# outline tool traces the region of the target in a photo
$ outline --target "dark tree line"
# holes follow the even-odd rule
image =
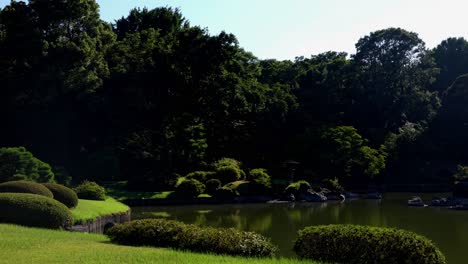
[[[356,54],[328,52],[292,61],[262,60],[241,48],[235,36],[224,32],[214,35],[202,28],[190,25],[178,9],[166,7],[152,9],[132,9],[128,15],[110,24],[100,20],[98,4],[93,0],[31,0],[27,3],[13,1],[0,11],[0,112],[2,123],[0,146],[23,146],[58,170],[65,170],[76,178],[101,180],[124,179],[137,184],[150,184],[160,188],[172,181],[175,173],[183,174],[222,157],[232,157],[243,161],[247,166],[268,168],[280,177],[283,162],[290,159],[300,162],[302,176],[316,178],[338,178],[344,182],[446,182],[457,164],[468,163],[468,76],[468,42],[462,38],[449,38],[433,49],[428,49],[416,33],[395,27],[374,32],[358,40]]]

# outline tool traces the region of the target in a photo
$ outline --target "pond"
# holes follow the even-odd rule
[[[280,204],[239,204],[217,205],[178,206],[138,207],[132,208],[132,219],[151,218],[166,218],[199,225],[219,227],[232,227],[242,230],[258,232],[270,238],[274,244],[279,246],[279,256],[294,257],[292,247],[298,231],[306,226],[325,224],[355,224],[388,227],[395,227],[412,231],[425,236],[433,240],[446,256],[449,264],[465,263],[468,243],[468,211],[456,211],[443,208],[419,208],[409,207],[405,204],[410,197],[416,194],[404,193],[385,194],[382,200],[359,200],[343,202]],[[433,195],[420,195],[429,200]]]

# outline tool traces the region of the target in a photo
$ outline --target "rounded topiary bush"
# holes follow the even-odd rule
[[[206,193],[211,194],[211,195],[215,193],[220,187],[221,189],[221,181],[217,179],[211,179],[207,181],[205,187],[206,185]]]
[[[223,167],[217,168],[215,177],[221,181],[224,184],[241,180],[242,178],[241,170],[235,167],[231,166],[227,166]]]
[[[0,184],[0,193],[27,193],[41,195],[49,198],[53,198],[53,194],[49,189],[42,185],[38,183],[25,181],[9,181],[11,182],[7,182]]]
[[[113,227],[106,232],[112,242],[126,245],[164,247],[199,252],[220,254],[251,257],[269,257],[274,256],[276,249],[268,239],[256,233],[240,231],[235,229],[214,228],[208,227],[201,227],[194,225],[187,225],[177,221],[158,219],[148,219],[129,222]]]
[[[200,181],[193,179],[187,179],[189,180],[185,180],[179,184],[176,188],[176,193],[181,196],[193,198],[196,197],[201,194],[205,191],[205,185],[200,182]]]
[[[205,182],[211,177],[216,174],[214,173],[216,172],[206,171],[195,171],[190,173],[189,173],[184,177],[187,179],[193,179],[197,180],[201,182]]]
[[[264,186],[267,188],[271,188],[271,178],[269,174],[267,173],[266,169],[260,168],[256,168],[258,169],[253,169],[249,172],[250,178],[251,181]]]
[[[229,200],[239,196],[239,193],[236,191],[230,188],[226,187],[223,187],[219,188],[215,191],[214,196],[216,199],[223,200]]]
[[[85,181],[75,188],[76,193],[80,199],[95,200],[105,200],[106,198],[106,192],[105,188],[92,181]]]
[[[400,263],[442,264],[446,263],[445,258],[438,248],[429,240],[424,237],[408,231],[388,228],[348,225],[327,225],[323,226],[314,226],[308,227],[300,231],[297,241],[295,242],[294,249],[299,257],[319,261],[330,263],[352,263],[366,264],[373,263],[402,264]]]
[[[22,193],[0,193],[0,223],[9,223],[27,226],[49,228],[54,229],[65,228],[69,227],[73,223],[73,219],[70,210],[63,204],[53,199],[41,195]]]
[[[43,185],[50,190],[53,194],[53,198],[67,206],[69,208],[73,208],[77,206],[78,204],[78,197],[75,191],[69,188],[59,184],[49,183],[44,183]]]

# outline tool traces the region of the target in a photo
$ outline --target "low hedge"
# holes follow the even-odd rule
[[[95,200],[106,200],[106,192],[105,188],[92,181],[85,181],[82,183],[74,189],[80,199]]]
[[[160,219],[148,219],[129,222],[113,227],[106,232],[112,242],[120,244],[136,246],[145,246],[164,247],[198,252],[253,257],[270,257],[274,256],[276,249],[268,239],[256,233],[240,231],[235,229],[227,229],[207,227],[201,227],[194,225],[189,225],[176,221]]]
[[[50,198],[35,194],[19,193],[0,193],[0,222],[5,223],[9,223],[33,227],[38,227],[54,229],[67,228],[73,223],[73,218],[69,209],[63,204]]]
[[[374,227],[350,225],[326,225],[324,226],[313,226],[305,228],[299,232],[299,236],[294,246],[295,251],[299,257],[323,262],[334,263],[367,264],[371,263],[400,264],[442,264],[446,263],[445,257],[440,251],[431,241],[424,237],[408,231],[389,228]]]
[[[0,193],[27,193],[41,195],[49,198],[53,198],[53,194],[49,189],[42,185],[38,183],[26,181],[9,181],[11,182],[7,182],[0,184]]]
[[[49,183],[44,183],[43,185],[50,190],[53,194],[53,198],[58,201],[64,204],[69,208],[73,208],[77,206],[78,204],[78,197],[75,191],[69,188],[59,184]]]

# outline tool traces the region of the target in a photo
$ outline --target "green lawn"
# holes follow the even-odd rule
[[[13,263],[17,264],[26,263],[141,263],[172,263],[176,264],[209,263],[226,263],[265,264],[269,263],[276,264],[289,264],[314,263],[304,261],[284,259],[251,259],[182,252],[166,249],[121,246],[111,244],[106,236],[102,235],[79,233],[22,227],[13,225],[0,224],[0,263]]]
[[[93,220],[100,216],[109,215],[109,214],[125,212],[129,210],[128,206],[119,202],[112,198],[108,198],[108,199],[104,201],[100,201],[86,200],[80,199],[77,208],[72,209],[72,213],[75,223],[80,223],[84,222],[88,220]]]

